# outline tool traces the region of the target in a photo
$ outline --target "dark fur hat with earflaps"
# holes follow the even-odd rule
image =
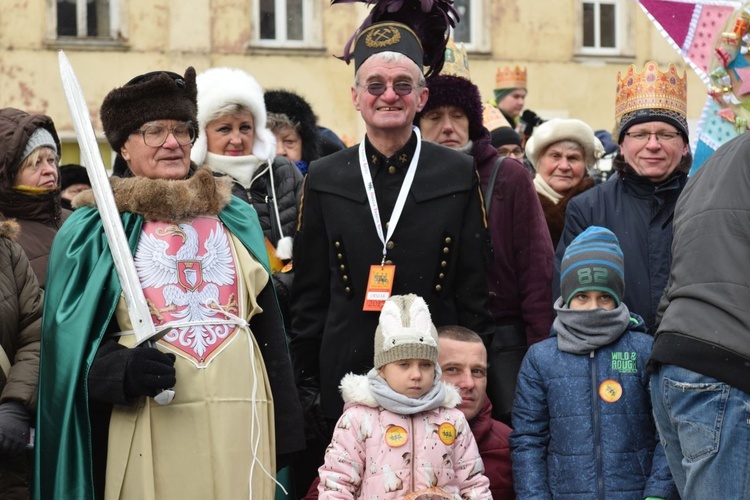
[[[169,71],[155,71],[138,76],[132,79],[123,86],[114,89],[107,94],[101,106],[100,115],[105,134],[113,150],[118,153],[130,135],[145,123],[156,120],[178,120],[197,124],[197,98],[196,75],[194,67],[187,67],[184,76]]]
[[[362,2],[372,7],[371,12],[344,47],[344,54],[340,58],[348,64],[353,57],[355,61],[355,72],[369,56],[379,52],[392,51],[403,53],[422,67],[430,67],[425,76],[439,73],[443,65],[446,46],[449,38],[450,28],[455,26],[459,19],[458,13],[453,4],[453,0],[332,0],[331,4]]]

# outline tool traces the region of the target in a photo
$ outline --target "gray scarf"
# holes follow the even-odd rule
[[[630,321],[630,314],[626,305],[621,302],[619,306],[612,310],[597,309],[593,310],[571,310],[563,306],[563,300],[561,296],[553,305],[557,315],[554,321],[553,326],[557,333],[558,341],[558,347],[561,351],[576,354],[587,354],[599,348],[610,344],[617,340],[626,330]]]
[[[393,390],[387,383],[378,373],[377,369],[373,368],[368,373],[369,387],[373,396],[380,406],[394,413],[404,415],[411,415],[437,408],[443,405],[446,396],[444,386],[441,380],[442,373],[439,365],[435,364],[436,373],[434,382],[432,388],[419,399],[410,398]]]

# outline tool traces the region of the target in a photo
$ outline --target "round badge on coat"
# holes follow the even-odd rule
[[[599,389],[599,395],[603,401],[610,403],[614,403],[620,399],[622,395],[622,387],[620,383],[616,381],[611,379],[607,379],[600,384]]]
[[[438,431],[439,438],[443,443],[447,445],[451,445],[455,442],[456,438],[456,431],[455,426],[448,422],[444,422],[439,426]]]
[[[408,435],[406,430],[402,427],[394,425],[388,428],[385,433],[385,441],[387,445],[394,448],[403,446],[408,441]]]

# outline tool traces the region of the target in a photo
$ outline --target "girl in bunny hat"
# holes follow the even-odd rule
[[[319,498],[364,498],[393,499],[444,498],[449,499],[472,498],[492,498],[482,462],[474,437],[462,412],[454,407],[462,400],[457,389],[441,380],[441,371],[436,362],[438,354],[438,336],[423,298],[411,295],[389,297],[382,310],[375,336],[374,368],[366,375],[347,374],[342,380],[340,387],[345,404],[344,412],[336,426],[331,443],[326,451],[324,465],[320,467]]]

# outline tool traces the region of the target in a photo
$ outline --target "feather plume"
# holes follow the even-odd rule
[[[459,19],[459,15],[453,4],[453,0],[331,0],[331,4],[339,4],[360,2],[372,7],[370,13],[346,44],[343,55],[338,57],[349,64],[353,54],[352,46],[358,35],[365,29],[375,23],[386,21],[400,22],[412,28],[420,39],[424,53],[423,66],[429,67],[426,77],[439,73],[443,66],[445,50],[449,36],[449,29],[455,26]]]

